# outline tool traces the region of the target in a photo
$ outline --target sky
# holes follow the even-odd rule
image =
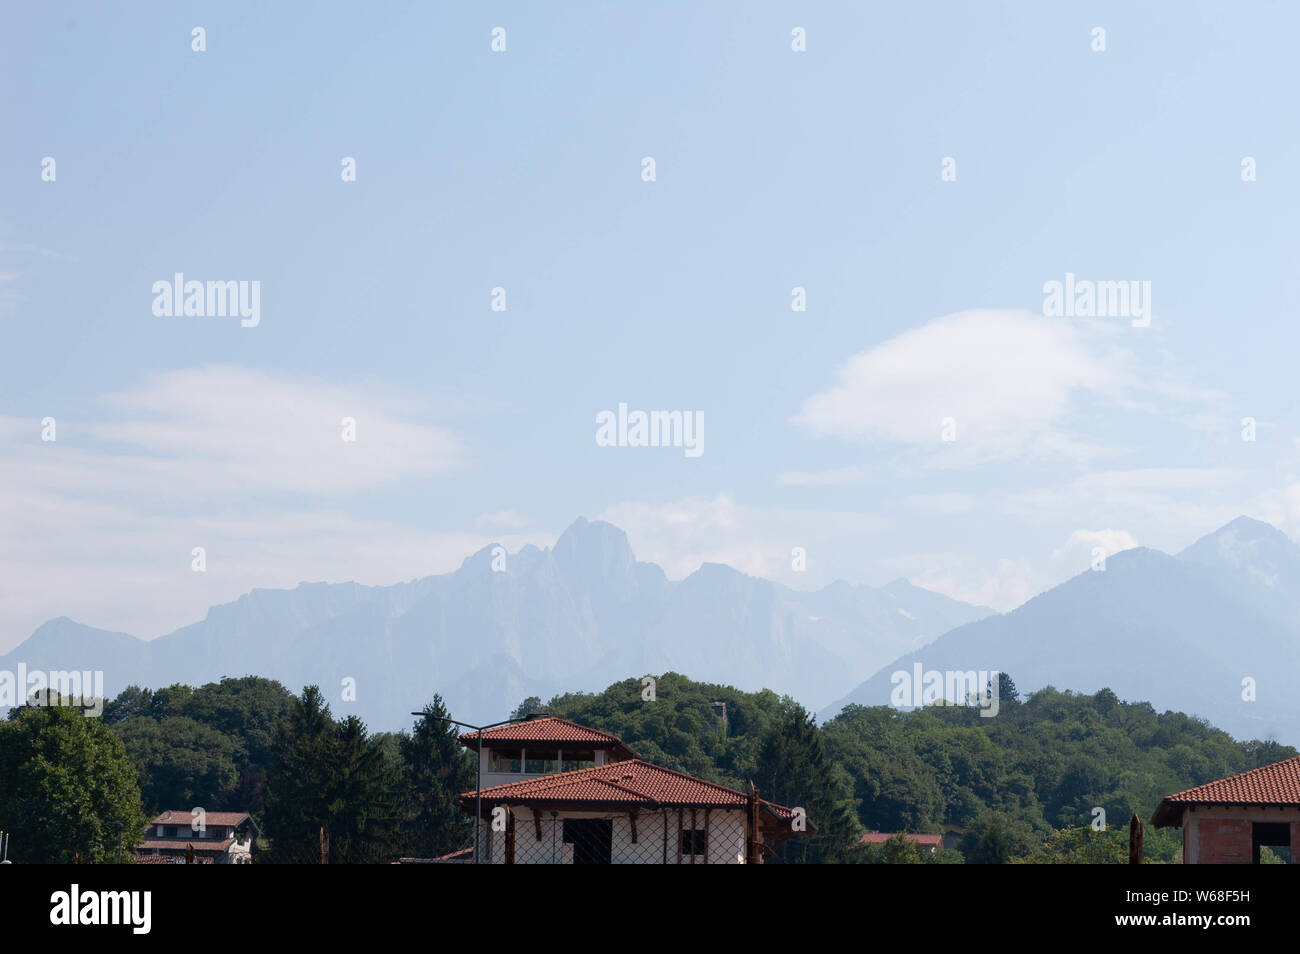
[[[548,546],[579,515],[625,529],[636,554],[679,580],[710,560],[806,590],[838,579],[877,586],[897,578],[1004,611],[1089,567],[1095,555],[1141,545],[1173,552],[1243,513],[1300,537],[1300,430],[1295,386],[1300,134],[1295,105],[1299,8],[1289,3],[748,3],[441,3],[314,6],[184,3],[10,5],[0,35],[0,495],[0,652],[54,616],[154,639],[253,589],[322,580],[385,584],[450,570],[485,544]],[[258,319],[157,315],[155,283],[185,280],[259,283]],[[597,441],[597,416],[624,406],[702,421],[698,451]],[[1136,282],[1149,316],[1048,313],[1046,286],[1070,282]]]

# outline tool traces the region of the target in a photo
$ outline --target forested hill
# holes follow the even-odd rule
[[[669,673],[654,679],[628,679],[597,693],[526,699],[513,714],[545,711],[616,734],[648,761],[742,789],[755,782],[762,797],[806,811],[812,831],[783,845],[776,861],[922,860],[903,838],[886,851],[858,847],[863,831],[939,833],[946,824],[960,827],[959,849],[936,852],[928,862],[1123,861],[1123,830],[1132,812],[1147,820],[1163,795],[1295,755],[1295,749],[1270,742],[1241,742],[1197,719],[1116,698],[1108,689],[1088,696],[1046,688],[1021,701],[1009,676],[1001,676],[999,714],[987,719],[971,708],[933,707],[911,711],[853,705],[820,727],[798,703],[769,691],[750,693]],[[165,809],[251,810],[275,858],[316,858],[319,828],[337,833],[333,860],[385,860],[403,853],[429,857],[465,846],[470,827],[455,798],[475,784],[471,757],[441,717],[450,714],[431,689],[425,716],[400,734],[371,734],[355,716],[335,718],[315,686],[296,696],[280,684],[254,676],[190,688],[179,684],[156,692],[130,688],[106,705],[101,720],[61,707],[17,708],[0,727],[0,769],[23,784],[0,788],[0,827],[27,832],[24,850],[34,858],[112,857],[115,831],[105,822],[95,839],[73,826],[42,826],[38,819],[77,815],[65,802],[80,796],[65,780],[114,777],[122,824],[142,831],[143,819]],[[1180,843],[1177,830],[1148,831],[1147,861],[1176,861]],[[89,742],[71,744],[75,727],[108,762],[85,763]],[[1109,831],[1093,833],[1101,809]]]
[[[1295,755],[1296,749],[1271,742],[1238,741],[1222,731],[1179,712],[1158,713],[1146,702],[1122,702],[1108,689],[1089,696],[1048,688],[1020,700],[1010,679],[1003,676],[1000,714],[986,719],[970,708],[936,707],[907,712],[887,707],[851,706],[817,730],[794,731],[808,716],[795,704],[768,692],[746,693],[669,674],[656,681],[654,702],[642,701],[642,683],[630,679],[599,694],[559,696],[544,707],[550,712],[615,733],[648,759],[732,785],[754,779],[764,796],[791,805],[846,806],[854,826],[881,831],[940,832],[945,822],[966,828],[968,855],[993,831],[1004,855],[1023,855],[1042,844],[1054,830],[1090,826],[1102,808],[1109,827],[1122,828],[1134,812],[1147,821],[1163,795]],[[1177,850],[1177,833],[1148,833],[1149,852],[1168,861]],[[772,740],[785,733],[783,758],[773,757]],[[828,771],[819,774],[801,770],[824,758]],[[723,738],[722,707],[713,703],[726,702],[727,730]]]

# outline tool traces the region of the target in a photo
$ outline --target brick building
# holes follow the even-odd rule
[[[1173,794],[1163,799],[1152,818],[1153,827],[1181,827],[1183,834],[1183,862],[1189,864],[1259,864],[1261,848],[1266,846],[1289,863],[1300,863],[1300,755],[1286,760]]]

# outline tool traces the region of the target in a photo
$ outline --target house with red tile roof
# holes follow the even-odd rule
[[[248,812],[199,812],[164,811],[151,821],[136,855],[137,863],[161,863],[183,861],[189,846],[193,846],[196,863],[235,864],[252,863],[252,842],[260,830]]]
[[[1190,864],[1259,864],[1262,847],[1268,847],[1291,863],[1300,863],[1300,755],[1170,795],[1162,800],[1151,820],[1154,827],[1181,827],[1183,835],[1183,862]]]
[[[554,863],[727,864],[760,863],[773,846],[807,829],[803,812],[760,799],[756,792],[746,793],[638,759],[617,737],[553,717],[547,717],[460,737],[470,748],[504,753],[517,744],[521,755],[491,762],[494,776],[510,780],[461,794],[460,805],[469,814],[481,803],[480,845],[484,862],[504,864]],[[579,752],[592,754],[592,759],[570,757]],[[553,746],[557,752],[554,760],[547,757]]]
[[[626,747],[618,737],[554,716],[535,714],[524,721],[460,735],[460,741],[479,755],[482,786],[502,785],[538,776],[585,769],[635,757],[635,753]]]
[[[903,837],[917,846],[922,853],[932,853],[943,846],[943,835],[928,834],[903,833]],[[875,845],[883,845],[896,834],[872,831],[861,835],[860,844]]]

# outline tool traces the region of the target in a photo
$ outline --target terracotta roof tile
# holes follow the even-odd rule
[[[206,827],[219,826],[235,826],[251,816],[246,812],[206,812],[204,822]],[[174,811],[169,812],[163,811],[148,824],[152,826],[160,825],[177,825],[190,826],[195,816],[192,812]]]
[[[1153,817],[1153,823],[1158,827],[1181,824],[1181,809],[1193,804],[1288,805],[1300,805],[1300,755],[1269,765],[1254,769],[1167,796],[1161,803]]]
[[[922,834],[904,833],[904,837],[919,846],[928,847],[939,847],[942,842],[942,836],[935,834]],[[867,832],[860,839],[861,844],[885,844],[895,833]]]
[[[579,743],[602,747],[622,745],[621,739],[611,734],[603,732],[557,717],[541,717],[485,730],[481,735],[486,741],[568,743]],[[476,748],[480,733],[469,732],[458,736],[461,742],[472,748]]]
[[[136,864],[177,864],[184,860],[173,856],[151,855],[137,855],[134,862]],[[196,857],[195,864],[214,864],[213,860],[209,858],[200,858]]]
[[[196,853],[217,851],[225,852],[236,839],[230,838],[220,841],[214,841],[198,839],[167,839],[149,838],[141,842],[140,850],[184,850],[192,844]]]
[[[547,803],[562,804],[580,802],[652,807],[665,806],[743,808],[747,803],[747,796],[741,792],[637,759],[629,759],[597,767],[537,777],[483,789],[482,800],[486,803]],[[764,808],[779,818],[788,819],[793,816],[790,808],[763,801]],[[472,790],[460,796],[462,806],[472,812],[475,794]]]

